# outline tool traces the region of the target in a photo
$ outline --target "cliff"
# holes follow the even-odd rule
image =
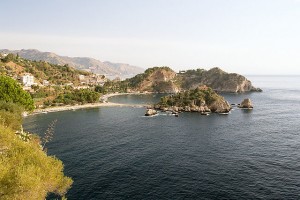
[[[132,78],[127,80],[130,88],[135,91],[142,91],[166,93],[175,93],[179,91],[179,88],[175,85],[174,81],[176,76],[176,73],[171,69],[167,67],[153,67],[155,68],[150,68],[146,70],[143,74],[140,74]]]
[[[219,68],[213,68],[209,70],[200,69],[194,70],[189,70],[183,73],[176,73],[171,69],[167,67],[153,67],[155,68],[150,68],[143,73],[136,76],[128,80],[128,85],[131,90],[138,91],[160,92],[175,93],[181,91],[193,89],[205,85],[211,88],[215,91],[220,92],[229,92],[236,93],[254,91],[261,91],[261,90],[253,86],[250,80],[243,76],[235,73],[229,73],[225,72]]]
[[[236,93],[254,91],[260,91],[260,89],[253,86],[250,80],[243,76],[235,73],[228,73],[216,67],[209,70],[200,69],[194,70],[189,70],[183,74],[179,74],[177,78],[181,83],[183,89],[193,89],[199,87],[197,86],[206,85],[216,91],[221,92],[231,92]]]

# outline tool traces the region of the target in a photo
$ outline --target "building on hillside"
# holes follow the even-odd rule
[[[72,88],[76,89],[88,89],[90,87],[88,86],[76,86]]]
[[[85,80],[85,76],[83,75],[79,75],[79,79],[80,81]]]
[[[0,52],[0,57],[3,58],[5,58],[8,54],[7,53],[3,53],[1,54]]]
[[[27,73],[28,74],[24,74],[22,77],[22,82],[24,86],[29,87],[33,85],[36,85],[36,83],[34,83],[34,78],[31,74]]]
[[[47,80],[43,80],[43,86],[49,86],[49,81]]]

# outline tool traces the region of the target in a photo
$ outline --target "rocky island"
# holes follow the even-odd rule
[[[168,111],[166,110],[177,112],[198,112],[202,114],[213,112],[216,113],[228,113],[231,109],[230,105],[225,99],[210,88],[206,86],[202,86],[187,91],[181,92],[167,96],[162,97],[160,102],[155,105],[154,108],[164,111]]]

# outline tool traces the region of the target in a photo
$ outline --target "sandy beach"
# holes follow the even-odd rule
[[[24,113],[24,116],[31,115],[41,114],[51,112],[56,112],[72,110],[82,109],[100,107],[145,107],[148,105],[136,104],[138,105],[132,104],[123,104],[108,102],[108,98],[112,97],[113,96],[125,95],[132,94],[144,94],[142,93],[114,93],[110,94],[104,95],[99,99],[105,103],[99,103],[101,102],[95,103],[90,103],[82,105],[67,105],[63,106],[49,107],[41,109],[36,109],[31,113]]]

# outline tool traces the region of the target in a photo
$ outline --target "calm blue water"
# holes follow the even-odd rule
[[[252,111],[236,109],[227,116],[214,114],[207,116],[203,116],[196,113],[182,113],[178,119],[172,116],[162,115],[154,117],[143,117],[145,110],[141,108],[102,108],[54,113],[33,116],[26,118],[24,125],[27,130],[42,134],[52,120],[58,119],[54,140],[48,146],[48,154],[55,155],[65,163],[65,173],[74,179],[74,184],[67,196],[69,200],[76,199],[225,199],[300,199],[300,77],[251,77],[252,82],[263,89],[264,93],[252,93],[236,95],[232,94],[224,95],[231,103],[239,103],[245,98],[251,98],[255,107]],[[125,96],[113,97],[112,102],[147,102],[156,101],[160,96],[147,95],[149,96]]]

